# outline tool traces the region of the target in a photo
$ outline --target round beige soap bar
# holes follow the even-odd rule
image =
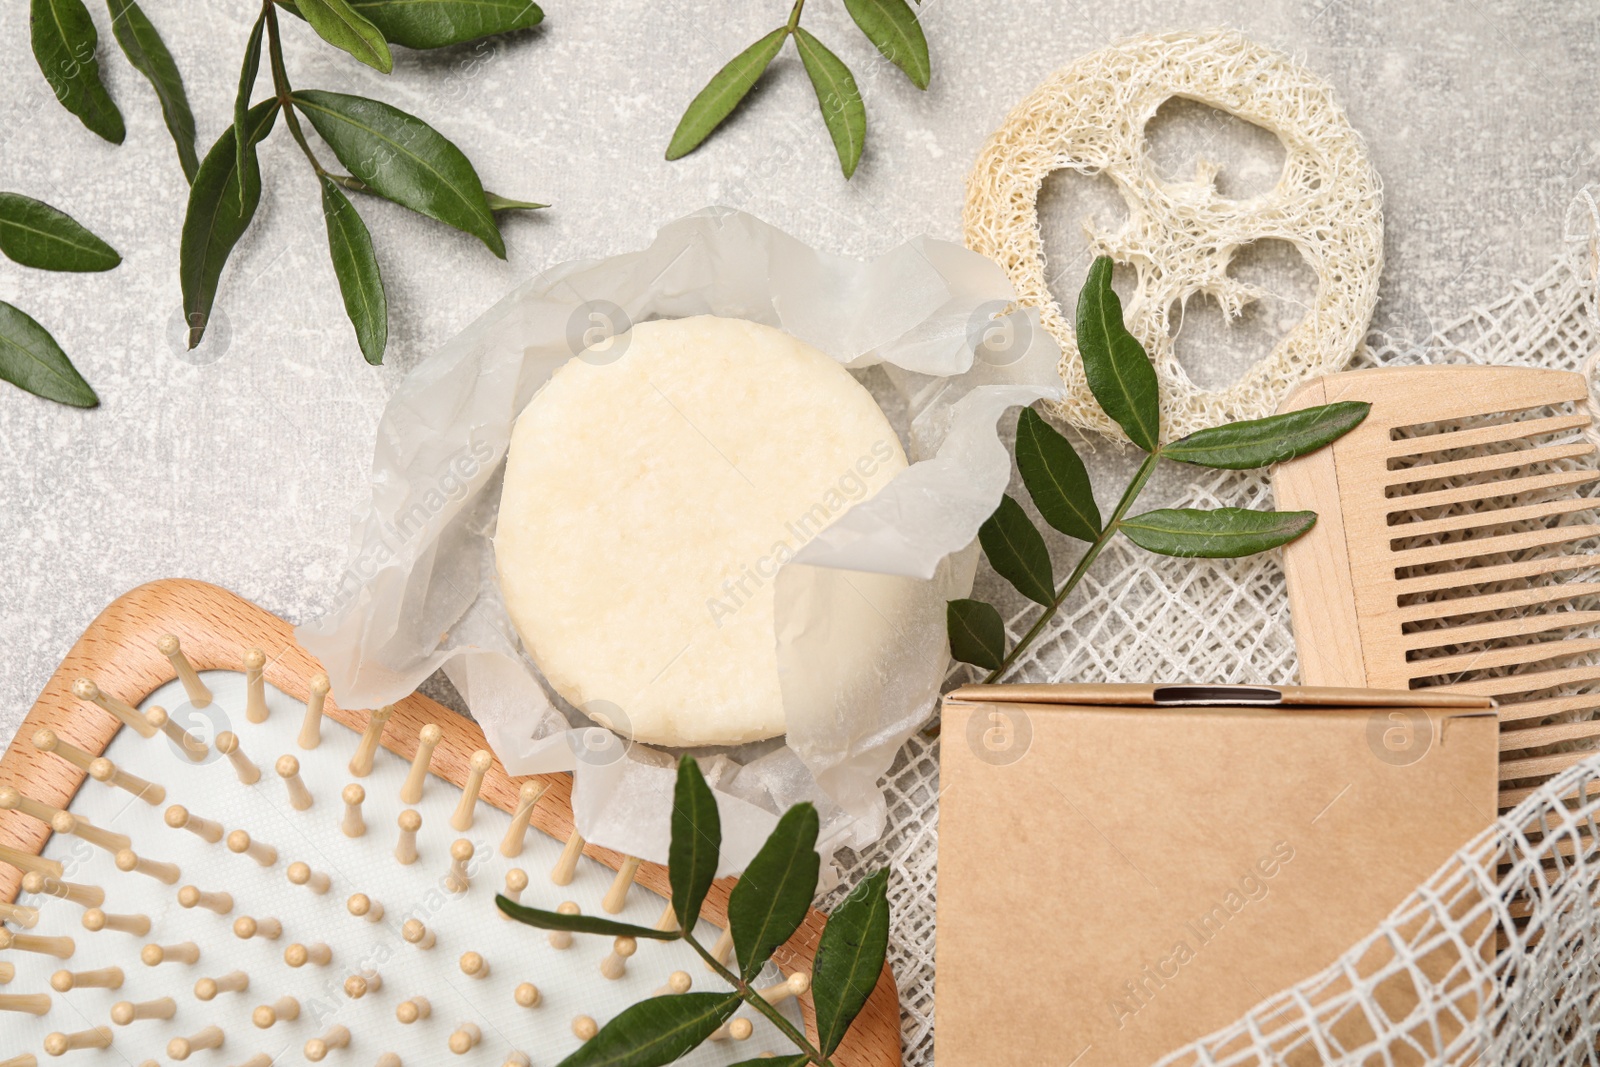
[[[510,444],[494,546],[502,595],[525,646],[556,692],[599,722],[640,741],[671,746],[738,744],[784,733],[774,631],[774,579],[779,567],[850,507],[873,494],[908,464],[896,436],[873,397],[836,360],[778,330],[744,320],[702,316],[645,322],[564,364],[518,417]]]

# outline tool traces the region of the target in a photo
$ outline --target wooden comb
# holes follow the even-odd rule
[[[1600,610],[1593,610],[1600,579],[1600,557],[1581,548],[1600,533],[1593,521],[1597,501],[1581,494],[1597,479],[1586,376],[1566,371],[1487,366],[1413,366],[1350,372],[1310,381],[1284,402],[1283,411],[1346,400],[1369,401],[1372,410],[1362,425],[1327,448],[1278,467],[1273,476],[1278,508],[1316,510],[1317,526],[1286,549],[1284,560],[1303,685],[1399,688],[1443,687],[1496,699],[1501,720],[1500,807],[1511,807],[1545,780],[1591,754],[1599,734]]]

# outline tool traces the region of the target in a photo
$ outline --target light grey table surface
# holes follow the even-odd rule
[[[265,192],[256,222],[229,263],[218,301],[227,325],[196,366],[181,355],[177,247],[187,191],[151,91],[111,42],[103,5],[91,3],[102,30],[101,61],[129,125],[121,148],[99,141],[53,101],[29,51],[26,3],[0,4],[0,186],[61,206],[118,247],[125,262],[108,275],[47,275],[0,261],[0,293],[50,328],[103,399],[97,411],[64,409],[0,384],[0,643],[0,744],[8,741],[35,695],[82,629],[113,597],[147,580],[177,575],[217,582],[296,622],[318,615],[343,564],[350,511],[363,499],[374,424],[399,378],[519,281],[551,263],[639,248],[662,223],[715,202],[750,210],[822,249],[871,255],[920,232],[958,240],[966,171],[979,146],[1012,106],[1053,69],[1127,34],[1228,25],[1296,55],[1330,82],[1368,144],[1385,186],[1387,263],[1377,321],[1391,331],[1418,335],[1538,274],[1559,244],[1563,207],[1600,169],[1593,105],[1600,91],[1600,7],[1554,0],[1272,0],[1262,3],[1137,0],[1097,5],[924,0],[921,9],[933,59],[933,86],[923,94],[875,58],[836,0],[811,0],[804,22],[858,70],[870,116],[866,154],[854,181],[842,181],[798,60],[787,54],[731,125],[691,158],[668,164],[661,155],[682,108],[716,67],[786,17],[787,2],[571,4],[550,0],[540,30],[431,54],[402,52],[387,78],[320,44],[297,19],[284,19],[294,83],[377,96],[424,117],[468,152],[490,189],[555,205],[549,212],[505,221],[509,260],[497,261],[475,240],[391,206],[363,201],[390,296],[392,341],[382,369],[362,363],[333,284],[314,178],[282,129],[262,149]],[[179,61],[197,115],[202,152],[225,128],[253,5],[240,0],[144,0]],[[1184,109],[1161,127],[1163,161],[1183,171],[1195,147],[1248,175],[1254,139]],[[1069,292],[1084,261],[1074,219],[1094,196],[1062,187],[1045,204],[1047,240]],[[1219,351],[1201,376],[1225,375],[1272,338],[1246,328],[1231,337],[1204,322],[1199,312],[1194,333]]]

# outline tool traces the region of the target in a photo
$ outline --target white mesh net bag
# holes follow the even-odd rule
[[[1549,1065],[1597,1062],[1596,1037],[1600,1032],[1600,919],[1595,912],[1600,864],[1591,851],[1600,801],[1565,806],[1555,798],[1586,786],[1600,791],[1599,754],[1530,797],[1462,851],[1373,934],[1328,970],[1264,1002],[1233,1026],[1172,1055],[1172,1061],[1224,1064],[1339,1061],[1386,1065],[1429,1062]],[[1145,681],[1182,677],[1233,683],[1292,683],[1297,671],[1282,571],[1276,554],[1221,561],[1183,561],[1154,556],[1114,540],[1011,678],[1025,681]],[[1600,344],[1596,312],[1597,206],[1587,190],[1569,211],[1566,247],[1541,277],[1417,340],[1371,332],[1356,366],[1454,362],[1520,364],[1576,370]],[[846,886],[876,867],[889,866],[894,925],[889,953],[900,985],[906,1063],[933,1064],[934,961],[939,741],[917,734],[904,746],[885,780],[890,826],[867,852],[841,854]],[[1150,506],[1271,506],[1266,472],[1196,472],[1193,482],[1152,486]],[[984,568],[974,594],[1000,606],[1014,642],[1038,611]],[[1419,997],[1402,1012],[1407,982]],[[959,667],[949,684],[976,679]],[[1493,943],[1493,955],[1482,960],[1476,949]]]

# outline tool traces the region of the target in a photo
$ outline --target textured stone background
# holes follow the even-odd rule
[[[402,53],[387,79],[317,42],[298,20],[285,18],[289,69],[295,84],[376,95],[423,117],[464,147],[491,189],[556,205],[548,213],[506,221],[510,261],[498,262],[474,240],[390,206],[362,200],[391,298],[391,343],[385,368],[366,367],[343,316],[327,257],[315,181],[280,126],[262,152],[266,191],[256,223],[231,260],[218,300],[226,321],[191,363],[178,346],[177,244],[186,188],[151,92],[114,46],[101,4],[102,62],[130,129],[123,147],[105,145],[54,103],[28,49],[25,3],[0,4],[0,186],[54,202],[112,242],[125,258],[112,274],[75,276],[26,271],[0,260],[0,298],[19,304],[52,330],[103,399],[98,411],[71,411],[0,386],[0,634],[8,667],[0,678],[1,744],[79,632],[115,595],[152,578],[184,575],[222,584],[297,622],[316,615],[342,565],[349,512],[361,498],[374,423],[399,377],[521,279],[547,263],[638,248],[664,222],[712,202],[747,208],[821,248],[868,255],[920,232],[957,239],[965,170],[980,144],[1015,102],[1055,67],[1126,34],[1228,25],[1296,55],[1333,83],[1386,184],[1387,266],[1379,325],[1414,335],[1537,274],[1558,244],[1564,205],[1600,168],[1591,104],[1600,94],[1600,17],[1592,5],[1546,0],[1270,0],[1260,3],[1141,0],[1099,5],[923,0],[935,78],[925,94],[880,62],[834,0],[813,0],[804,22],[855,67],[868,102],[869,147],[855,180],[842,181],[797,59],[783,57],[736,120],[699,153],[672,165],[660,157],[681,109],[716,67],[785,17],[786,2],[546,4],[547,24],[515,38],[427,54]],[[144,0],[179,60],[197,114],[202,152],[226,125],[252,5],[240,0]],[[1271,141],[1188,107],[1159,118],[1159,160],[1185,172],[1200,149],[1242,180],[1272,172]],[[1224,377],[1272,341],[1272,320],[1226,334],[1199,309],[1185,350],[1202,381]],[[1070,292],[1082,261],[1074,218],[1097,206],[1093,188],[1051,188],[1044,211],[1053,258]],[[1292,300],[1298,272],[1267,262],[1260,270]]]

